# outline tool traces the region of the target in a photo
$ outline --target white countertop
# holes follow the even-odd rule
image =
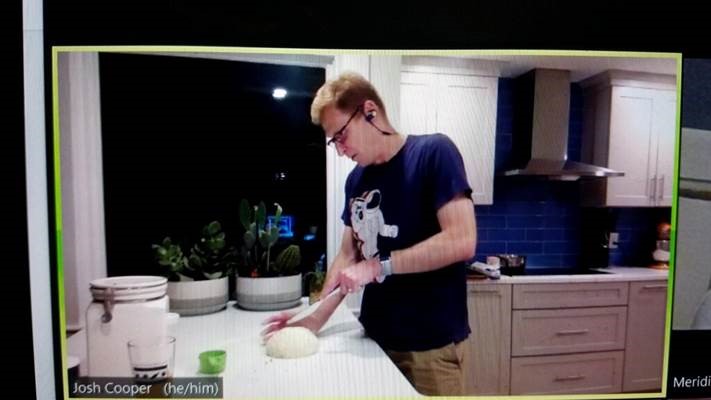
[[[319,350],[314,356],[298,359],[275,359],[267,356],[260,335],[263,320],[279,312],[256,312],[239,309],[231,301],[225,310],[208,315],[182,317],[169,329],[176,338],[174,377],[192,377],[209,376],[200,374],[198,355],[205,350],[221,349],[227,351],[226,370],[222,373],[224,398],[268,398],[291,397],[313,398],[358,397],[416,397],[420,396],[377,344],[365,336],[363,327],[343,302],[319,333]],[[77,341],[84,335],[76,335],[70,339],[70,347],[83,346]],[[305,307],[308,299],[304,298],[301,307]]]
[[[472,284],[514,284],[537,283],[573,283],[596,282],[612,282],[635,281],[668,280],[668,271],[641,267],[612,267],[596,269],[594,270],[607,272],[603,274],[577,275],[539,275],[509,276],[501,275],[501,279],[469,279],[468,282]]]
[[[203,351],[213,349],[223,349],[227,351],[227,365],[223,374],[224,398],[291,397],[411,397],[419,395],[376,343],[365,336],[362,327],[343,302],[319,333],[319,350],[314,356],[298,359],[274,359],[267,356],[260,335],[262,321],[277,312],[252,312],[236,308],[231,301],[226,310],[213,314],[191,317],[182,317],[172,331],[176,339],[176,376],[201,376],[197,372],[199,367],[198,354]]]

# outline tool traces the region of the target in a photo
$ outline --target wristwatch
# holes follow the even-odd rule
[[[380,264],[381,268],[380,273],[376,278],[377,283],[382,283],[385,279],[385,278],[393,273],[392,269],[392,265],[390,256],[380,256]]]

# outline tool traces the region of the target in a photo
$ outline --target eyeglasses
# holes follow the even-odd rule
[[[345,137],[343,133],[351,121],[360,110],[362,106],[358,106],[355,110],[351,115],[347,121],[327,142],[327,147],[335,143],[342,143]]]

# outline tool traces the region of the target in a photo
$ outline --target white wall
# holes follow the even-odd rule
[[[673,329],[690,329],[704,296],[710,290],[711,274],[711,262],[708,256],[708,227],[711,222],[711,201],[687,198],[679,196],[678,213],[674,286]],[[679,188],[687,187],[699,190],[711,190],[711,174],[708,167],[708,156],[711,152],[711,131],[686,128],[682,128],[681,145],[680,181]],[[691,182],[685,180],[690,177]],[[711,316],[706,316],[707,321]]]
[[[58,64],[61,180],[62,202],[62,237],[66,319],[68,329],[75,330],[84,327],[85,311],[92,300],[89,288],[89,281],[107,276],[103,192],[99,66],[99,55],[95,52],[59,53]]]

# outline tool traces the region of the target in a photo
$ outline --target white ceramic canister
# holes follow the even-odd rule
[[[88,375],[94,377],[133,377],[127,344],[131,340],[167,336],[168,323],[175,318],[168,313],[169,301],[167,294],[167,278],[152,276],[122,276],[95,280],[90,282],[93,301],[88,308],[86,314]]]

